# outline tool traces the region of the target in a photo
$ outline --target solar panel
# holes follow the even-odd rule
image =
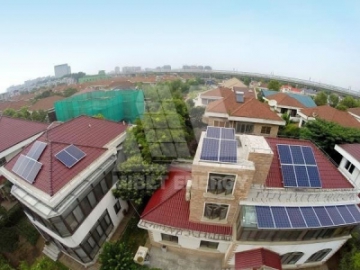
[[[209,138],[213,138],[220,139],[220,135],[221,129],[220,127],[216,127],[208,126],[207,129],[206,136]]]
[[[286,207],[286,210],[290,220],[291,224],[293,228],[306,228],[307,226],[301,212],[299,207]]]
[[[322,207],[313,207],[314,210],[319,220],[321,225],[324,226],[330,226],[334,225],[325,208],[325,207],[320,206]]]
[[[32,146],[27,155],[28,156],[31,158],[37,161],[46,147],[47,145],[48,144],[40,141],[36,141]]]
[[[71,145],[65,148],[55,155],[55,157],[67,167],[70,168],[74,166],[77,163],[83,158],[84,158],[86,154],[77,147],[73,145]]]
[[[326,209],[330,217],[334,224],[335,225],[340,225],[345,224],[345,222],[341,215],[336,207],[337,206],[326,206]]]
[[[220,150],[219,161],[222,162],[236,163],[237,161],[237,144],[236,140],[221,140],[220,143]]]
[[[27,156],[21,154],[17,160],[14,166],[13,165],[12,171],[31,184],[33,183],[42,166],[42,164],[31,158]]]
[[[316,227],[320,227],[320,224],[317,218],[317,216],[314,211],[312,207],[301,207],[301,211],[305,220],[307,227],[311,228]]]
[[[360,213],[358,207],[354,205],[347,205],[347,208],[356,221],[356,222],[360,222]]]
[[[305,164],[305,163],[301,149],[301,147],[299,146],[295,146],[291,145],[290,148],[293,161],[294,164]]]
[[[264,206],[256,206],[256,212],[257,216],[258,228],[275,228],[274,223],[270,207]]]
[[[292,165],[281,165],[281,169],[283,178],[284,186],[287,187],[292,187],[297,186],[294,169],[294,166]]]
[[[235,140],[235,132],[233,128],[222,128],[221,131],[221,139]]]
[[[339,212],[346,223],[354,223],[355,221],[354,217],[352,215],[349,211],[347,207],[344,205],[340,205],[342,206],[336,206]]]
[[[307,171],[305,166],[300,165],[298,166],[294,166],[296,178],[298,188],[299,187],[310,187],[309,179],[308,178]]]
[[[279,228],[291,228],[291,225],[285,209],[285,207],[277,207],[273,206],[275,207],[271,207],[271,209],[276,227]]]
[[[321,187],[321,182],[319,172],[317,166],[306,166],[309,178],[310,186],[313,187]]]
[[[287,145],[277,145],[278,152],[280,159],[281,164],[293,164],[293,163],[289,146]]]
[[[219,150],[220,144],[218,139],[210,138],[204,138],[201,154],[200,159],[203,160],[214,161],[218,161],[219,159]]]
[[[316,163],[313,151],[311,147],[306,146],[302,146],[302,150],[305,161],[306,164],[309,165],[316,165]]]

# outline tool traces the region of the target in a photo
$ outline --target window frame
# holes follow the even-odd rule
[[[210,193],[215,195],[228,196],[232,196],[234,192],[237,178],[237,175],[233,174],[224,174],[212,172],[209,172],[208,175],[206,191],[206,193]],[[213,176],[220,176],[223,178],[217,182],[217,188],[213,190],[217,191],[216,192],[212,192],[213,189],[210,188],[211,180],[210,178]],[[221,184],[222,188],[223,187],[223,191],[219,192],[219,182],[228,181],[226,180],[232,181],[232,189],[230,193],[228,193],[226,188],[224,186],[227,186],[227,184]],[[224,179],[231,176],[235,179]]]
[[[174,243],[178,244],[178,236],[171,235],[169,234],[161,233],[161,237],[162,241],[165,241]]]
[[[261,128],[261,132],[259,133],[269,135],[271,134],[271,128],[273,127],[269,126],[262,126]]]
[[[316,252],[311,255],[305,262],[305,263],[309,263],[322,261],[325,257],[329,255],[330,252],[331,254],[332,249],[328,248],[327,249],[323,249]]]
[[[347,171],[348,172],[351,174],[352,174],[355,168],[354,164],[348,160],[347,161],[344,167]]]
[[[205,218],[212,221],[221,221],[225,220],[226,222],[229,213],[230,207],[230,205],[228,204],[224,204],[208,203],[204,203],[204,209],[203,214],[204,218]],[[209,206],[218,207],[226,207],[226,215],[223,217],[222,218],[221,211],[222,209],[219,210],[215,209],[211,210],[215,212],[215,210],[220,211],[217,213],[213,213],[211,214],[216,214],[212,216],[207,214],[207,210]]]
[[[122,208],[121,205],[120,200],[117,200],[113,207],[114,207],[114,210],[117,215],[118,215],[118,214]]]
[[[297,263],[304,255],[304,253],[302,252],[289,252],[282,255],[281,256],[281,264],[286,265],[293,265]]]
[[[203,240],[200,241],[200,246],[198,247],[203,248],[205,248],[217,250],[219,245],[219,242],[215,242]]]

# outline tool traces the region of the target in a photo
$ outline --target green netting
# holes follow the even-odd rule
[[[99,114],[103,115],[106,119],[116,121],[125,121],[132,124],[137,118],[142,118],[144,111],[144,96],[142,90],[115,90],[111,91],[98,91],[81,94],[59,101],[55,103],[55,110],[58,121],[67,121],[78,116],[83,115],[94,116]]]

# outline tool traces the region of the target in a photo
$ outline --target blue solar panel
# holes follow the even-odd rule
[[[219,161],[222,162],[236,163],[237,161],[237,144],[236,140],[221,140],[220,145],[220,152]]]
[[[286,210],[288,214],[289,218],[293,228],[306,228],[307,226],[300,210],[299,207],[286,207]]]
[[[340,225],[345,224],[345,222],[341,215],[336,207],[337,206],[326,206],[326,209],[330,217],[334,224],[335,225]]]
[[[31,158],[27,156],[22,155],[21,154],[12,169],[13,173],[14,172],[28,182],[32,184],[34,181],[42,166],[42,164]]]
[[[307,170],[309,178],[310,186],[313,187],[321,187],[321,182],[319,172],[317,166],[307,166]]]
[[[215,127],[209,126],[208,125],[207,130],[206,136],[209,138],[213,138],[220,139],[220,135],[221,129],[220,127]]]
[[[283,178],[284,186],[287,187],[296,187],[297,185],[295,176],[294,167],[293,165],[281,165],[281,169]]]
[[[276,227],[279,228],[291,228],[291,225],[285,209],[285,207],[276,207],[274,205],[271,209]]]
[[[305,166],[300,165],[298,166],[294,166],[295,170],[295,173],[297,182],[297,186],[300,187],[310,187],[309,179],[308,178],[307,171]]]
[[[358,207],[354,205],[347,205],[347,208],[356,221],[356,222],[360,222],[360,213]]]
[[[272,215],[270,208],[271,207],[263,206],[256,206],[256,212],[257,216],[258,228],[275,228]]]
[[[295,164],[305,164],[305,163],[301,149],[301,147],[299,146],[295,146],[291,145],[290,148],[292,156],[293,162]]]
[[[321,225],[324,226],[330,226],[334,225],[325,208],[326,207],[313,207],[314,210],[319,220]]]
[[[340,205],[342,206],[337,206],[337,208],[339,211],[341,215],[347,224],[348,223],[354,223],[355,221],[354,217],[351,214],[348,209],[345,205]]]
[[[62,150],[54,156],[67,167],[70,168],[75,164],[76,164],[77,160],[68,153],[67,152]]]
[[[305,161],[306,164],[309,165],[316,165],[316,163],[315,159],[314,154],[311,147],[305,146],[303,146],[302,149],[303,154]]]
[[[201,154],[200,159],[203,160],[214,161],[218,161],[219,159],[219,148],[220,144],[218,139],[208,138],[204,138]]]
[[[46,147],[47,145],[48,144],[40,141],[36,141],[32,146],[27,155],[29,157],[37,161]]]
[[[233,128],[222,128],[221,131],[221,139],[224,139],[235,140],[235,133]]]
[[[317,216],[314,211],[312,207],[301,207],[301,211],[305,220],[306,223],[309,228],[320,227],[319,220],[318,222]]]
[[[283,164],[293,164],[293,163],[289,146],[287,145],[277,145],[277,147],[280,159],[280,163]]]
[[[75,146],[73,145],[71,145],[64,149],[67,152],[76,159],[79,160],[83,158],[84,156],[85,158],[85,153]]]

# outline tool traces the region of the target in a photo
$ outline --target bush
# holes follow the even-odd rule
[[[4,227],[0,229],[0,252],[11,252],[15,251],[18,245],[19,237],[17,233],[15,228],[9,227],[11,228],[5,227]]]
[[[39,233],[34,226],[30,223],[26,217],[25,217],[16,225],[18,233],[24,237],[31,245],[35,246],[39,237]]]
[[[19,205],[21,204],[17,204],[8,211],[7,215],[7,222],[5,226],[7,227],[11,227],[16,225],[21,219],[25,217],[25,215],[21,206]]]

